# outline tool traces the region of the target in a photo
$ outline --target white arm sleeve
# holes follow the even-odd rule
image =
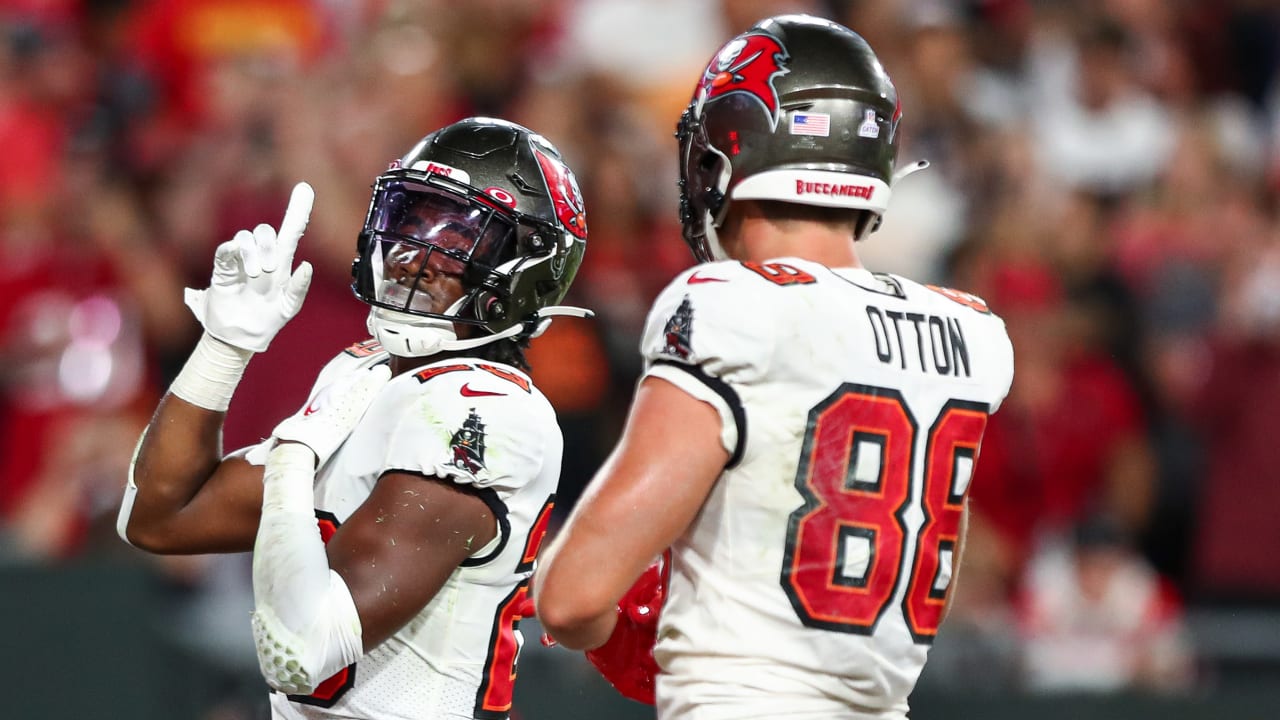
[[[273,448],[265,466],[263,508],[253,556],[253,584],[255,604],[252,626],[261,671],[269,686],[290,694],[307,694],[333,673],[356,661],[363,653],[361,621],[345,580],[330,568],[313,508],[314,453],[305,446],[289,443]]]
[[[118,536],[126,543],[132,545],[127,536],[128,526],[138,489],[134,476],[137,459],[148,430],[144,429],[140,435],[131,457],[126,478],[126,484],[122,498],[120,509],[118,513],[116,527]]]

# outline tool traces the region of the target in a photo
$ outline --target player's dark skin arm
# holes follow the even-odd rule
[[[125,535],[135,547],[157,554],[188,554],[246,552],[253,550],[261,512],[263,468],[236,457],[223,457],[222,434],[226,413],[204,409],[167,392],[149,424],[132,473],[138,490]],[[392,357],[393,373],[400,374],[422,364],[420,360]]]
[[[130,544],[156,554],[189,554],[227,552],[247,552],[253,549],[261,509],[263,468],[236,457],[223,459],[221,438],[225,413],[203,409],[167,393],[149,423],[132,474],[138,489],[126,532]]]
[[[388,473],[379,480],[369,497],[336,532],[326,547],[330,565],[347,582],[361,618],[364,648],[373,648],[399,629],[436,595],[456,566],[493,539],[496,529],[493,513],[481,498],[446,481],[401,473]],[[263,469],[235,456],[220,461],[223,413],[205,410],[169,394],[161,403],[149,427],[134,472],[139,489],[127,532],[131,543],[147,551],[170,554],[250,551],[253,547],[261,511]]]
[[[390,637],[432,600],[457,567],[496,537],[497,529],[493,511],[477,494],[448,480],[394,472],[384,474],[361,506],[341,525],[326,546],[330,567],[341,575],[348,586],[361,620],[363,648],[367,651]]]

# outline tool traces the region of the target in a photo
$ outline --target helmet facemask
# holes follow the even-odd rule
[[[720,244],[716,231],[727,210],[725,191],[732,175],[730,159],[710,143],[705,126],[701,121],[696,104],[691,104],[681,116],[676,135],[680,148],[680,219],[683,237],[699,263],[726,259],[727,255]]]
[[[428,134],[376,180],[352,270],[354,294],[371,306],[368,325],[387,350],[399,356],[418,357],[441,351],[466,350],[510,338],[517,356],[525,341],[542,333],[555,315],[590,317],[588,310],[557,305],[566,294],[582,260],[587,238],[585,207],[575,177],[551,142],[517,124],[496,118],[476,117],[462,120]]]
[[[472,186],[437,174],[398,168],[378,177],[358,247],[353,290],[360,299],[371,305],[370,330],[394,353],[418,357],[443,350],[460,350],[538,330],[519,321],[525,314],[510,304],[527,294],[525,284],[538,282],[542,276],[564,271],[564,261],[556,263],[558,243],[564,243],[563,233],[549,223],[512,210]],[[462,295],[455,300],[446,296],[450,278],[461,285]],[[475,327],[468,338],[458,339],[454,324]]]

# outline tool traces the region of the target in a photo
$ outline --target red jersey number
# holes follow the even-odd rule
[[[801,622],[809,627],[870,636],[893,599],[907,569],[911,571],[901,610],[915,642],[931,644],[940,623],[951,576],[943,576],[942,554],[955,549],[965,494],[954,487],[962,462],[971,470],[988,415],[986,406],[960,401],[948,402],[929,431],[921,497],[925,518],[912,549],[904,519],[915,479],[912,463],[919,428],[900,393],[892,389],[846,384],[811,410],[795,484],[805,501],[790,517],[780,582]]]
[[[492,629],[490,644],[483,677],[477,692],[474,717],[483,720],[502,720],[508,717],[512,706],[517,661],[521,645],[516,633],[520,619],[533,615],[529,598],[529,582],[526,578],[498,605]],[[517,572],[530,571],[545,536],[555,497],[554,493],[548,498],[528,534]]]
[[[817,281],[812,275],[791,265],[776,262],[762,263],[748,261],[742,263],[743,266],[773,283],[778,285],[811,284]]]
[[[924,287],[939,293],[953,301],[971,308],[981,313],[987,314],[991,313],[989,307],[983,299],[973,294],[951,288],[948,288],[935,285],[927,285]]]

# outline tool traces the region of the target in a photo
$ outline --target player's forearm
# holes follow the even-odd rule
[[[187,546],[183,539],[183,512],[218,468],[222,456],[221,437],[226,408],[251,354],[205,335],[164,398],[140,440],[127,480],[125,494],[118,520],[118,530],[123,538],[137,547],[159,553],[192,552],[198,549]]]
[[[574,567],[583,567],[572,556],[575,548],[565,548],[566,537],[556,539],[540,561],[532,583],[537,616],[545,631],[561,645],[576,650],[595,648],[607,641],[616,622],[617,600],[601,582],[584,583],[580,579],[590,575],[575,572]]]
[[[535,600],[539,620],[547,634],[559,644],[571,650],[589,650],[603,645],[609,638],[617,621],[617,609],[614,605],[597,612],[578,604],[553,598],[545,602]]]
[[[307,183],[296,184],[278,233],[266,223],[240,232],[216,248],[209,288],[184,290],[184,301],[205,330],[147,429],[131,463],[117,523],[119,536],[138,547],[162,553],[232,552],[250,549],[256,531],[261,494],[261,472],[242,462],[224,462],[221,457],[221,429],[224,413],[253,353],[265,351],[281,328],[299,311],[311,279],[311,266],[304,262],[293,271],[293,257],[313,205],[314,193]]]
[[[122,508],[120,529],[132,545],[154,552],[174,552],[168,541],[173,537],[172,527],[179,519],[182,512],[212,475],[220,459],[220,442],[223,414],[195,407],[171,395],[166,395],[143,435],[128,480],[126,502],[131,504],[127,513]]]

